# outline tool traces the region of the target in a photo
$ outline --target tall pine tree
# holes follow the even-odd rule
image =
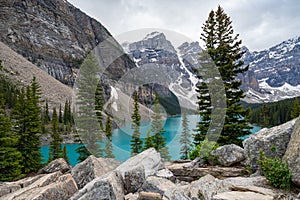
[[[291,118],[293,119],[297,117],[299,117],[300,113],[300,106],[298,98],[296,98],[294,102],[292,111],[291,112]]]
[[[163,119],[161,113],[160,106],[157,94],[154,102],[153,113],[154,114],[150,117],[152,118],[151,131],[153,135],[152,138],[154,146],[155,149],[160,152],[161,155],[163,159],[168,160],[170,160],[170,156],[169,153],[168,148],[166,145],[166,138],[164,138],[165,131],[163,127]]]
[[[45,125],[49,124],[50,120],[49,109],[48,102],[46,99],[45,107],[44,108],[43,121],[44,125]]]
[[[181,149],[180,154],[181,152],[181,159],[185,160],[188,159],[188,153],[190,152],[191,148],[191,140],[192,136],[190,132],[188,124],[190,122],[188,121],[186,113],[183,113],[182,116],[182,130],[183,128],[180,139]]]
[[[152,137],[151,132],[152,131],[148,130],[146,139],[145,139],[144,143],[143,150],[147,150],[149,148],[155,147],[154,143],[153,142],[153,135]]]
[[[131,127],[134,131],[132,135],[131,144],[131,155],[135,155],[141,152],[143,147],[143,143],[141,139],[140,138],[141,133],[140,132],[140,123],[141,117],[139,113],[138,93],[137,91],[136,91],[134,95],[133,110],[132,116],[131,117],[132,121],[132,125]]]
[[[77,133],[81,140],[82,145],[80,145],[77,151],[80,155],[81,160],[88,156],[86,150],[97,157],[103,156],[103,151],[100,146],[99,142],[101,142],[103,137],[103,132],[100,130],[95,109],[95,94],[99,80],[97,75],[99,70],[98,62],[95,56],[90,52],[80,67],[79,77],[76,83],[76,87],[78,88],[76,95],[76,121]]]
[[[51,125],[52,125],[51,140],[50,145],[49,160],[48,160],[49,162],[55,159],[62,157],[62,152],[63,154],[62,148],[62,144],[63,140],[61,137],[59,127],[59,120],[57,114],[56,108],[54,106],[53,111]]]
[[[242,141],[240,137],[250,134],[250,130],[251,128],[248,123],[247,118],[249,111],[244,109],[240,103],[241,98],[245,96],[243,91],[240,88],[242,82],[237,79],[237,75],[248,70],[248,66],[245,67],[243,62],[240,60],[245,52],[241,51],[240,45],[242,40],[238,40],[238,35],[235,35],[232,26],[232,22],[220,5],[216,11],[211,11],[207,20],[203,26],[203,33],[201,34],[201,38],[205,43],[206,51],[218,69],[225,88],[227,106],[226,111],[225,122],[218,141],[220,145],[235,143],[233,144],[241,145]],[[202,119],[197,126],[198,133],[194,139],[195,144],[198,144],[203,141],[207,133],[208,128],[211,121],[211,114],[212,110],[211,97],[207,85],[207,80],[203,80],[203,76],[198,72],[198,77],[201,83],[197,86],[199,113]]]
[[[67,149],[66,144],[64,144],[62,154],[62,158],[64,158],[69,164],[69,159],[67,153],[68,155],[68,153]]]
[[[101,130],[103,130],[103,114],[102,116],[104,102],[103,91],[102,85],[101,85],[99,81],[99,85],[98,83],[95,94],[95,108],[97,117],[100,127]]]
[[[59,123],[63,123],[63,117],[61,103],[59,107],[59,112],[58,121]]]
[[[0,181],[11,181],[16,178],[20,177],[22,172],[22,155],[20,151],[19,152],[17,148],[18,140],[18,136],[12,133],[11,128],[12,124],[11,126],[10,118],[8,117],[4,108],[4,99],[2,98],[2,94],[0,94],[0,149]]]
[[[14,123],[14,130],[17,135],[19,135],[18,150],[22,153],[23,161],[22,163],[23,167],[22,173],[26,173],[35,172],[40,169],[41,165],[42,158],[40,150],[40,136],[42,132],[41,124],[41,120],[40,113],[41,115],[40,102],[41,104],[40,97],[41,93],[39,84],[37,83],[35,78],[32,79],[31,85],[26,87],[26,93],[23,88],[20,92],[15,108],[12,115]]]
[[[113,158],[115,157],[113,153],[112,138],[112,124],[110,116],[108,115],[107,117],[105,129],[106,136],[105,149],[105,157],[108,158]]]

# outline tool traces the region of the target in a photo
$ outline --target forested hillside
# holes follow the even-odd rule
[[[258,104],[246,105],[251,107],[251,110],[249,118],[251,123],[256,124],[263,127],[271,127],[282,124],[286,122],[299,116],[300,114],[300,107],[299,103],[300,97],[281,101],[272,103]]]

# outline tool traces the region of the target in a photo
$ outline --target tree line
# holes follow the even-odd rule
[[[66,100],[64,111],[63,113],[60,109],[58,116],[55,107],[53,109],[51,118],[47,100],[43,108],[44,101],[41,100],[41,94],[40,86],[34,76],[29,86],[24,87],[17,85],[4,75],[0,75],[0,161],[0,181],[10,181],[24,176],[30,173],[34,173],[42,167],[42,161],[43,159],[40,151],[41,143],[41,136],[46,133],[50,133],[51,137],[49,158],[48,162],[56,158],[61,157],[67,158],[66,147],[62,148],[62,140],[60,136],[61,132],[69,133],[73,124],[70,101]],[[0,62],[0,68],[3,69],[3,67]]]
[[[249,117],[249,119],[252,124],[256,124],[263,127],[271,127],[279,125],[291,120],[299,116],[300,114],[300,110],[299,97],[297,98],[289,99],[271,103],[265,103],[258,105],[254,106],[251,110]]]
[[[29,86],[18,89],[8,80],[5,80],[5,77],[1,76],[0,110],[0,139],[1,143],[0,152],[0,179],[3,181],[8,181],[36,171],[41,167],[42,156],[39,150],[40,146],[40,142],[39,138],[41,133],[41,116],[40,118],[41,110],[39,105],[40,103],[40,89],[34,77]],[[7,93],[13,89],[14,93],[10,95]],[[4,89],[7,85],[8,90]],[[12,98],[13,102],[9,102]]]

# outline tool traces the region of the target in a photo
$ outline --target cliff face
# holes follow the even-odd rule
[[[76,8],[65,0],[0,0],[0,40],[17,52],[61,82],[68,85],[72,85],[76,76],[77,71],[80,64],[87,52],[91,50],[97,45],[107,38],[111,36],[104,26]],[[116,64],[126,68],[133,64],[122,56]]]

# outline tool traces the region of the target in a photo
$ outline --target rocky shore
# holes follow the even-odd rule
[[[64,159],[58,159],[51,162],[34,176],[14,182],[0,183],[0,199],[6,200],[29,199],[62,199],[81,200],[85,199],[146,200],[158,199],[171,200],[192,200],[196,199],[207,200],[230,200],[234,199],[241,200],[300,200],[300,171],[300,147],[300,118],[274,128],[261,130],[244,141],[243,148],[232,145],[223,146],[210,153],[217,156],[220,166],[205,166],[200,157],[193,161],[183,161],[163,162],[158,152],[152,148],[137,155],[122,163],[112,159],[98,158],[92,155],[84,161],[72,168]],[[277,189],[271,186],[260,171],[257,163],[259,151],[263,151],[267,156],[283,158],[288,164],[293,177],[294,188],[290,191]],[[253,169],[257,173],[250,174]],[[272,146],[273,151],[269,151]]]

